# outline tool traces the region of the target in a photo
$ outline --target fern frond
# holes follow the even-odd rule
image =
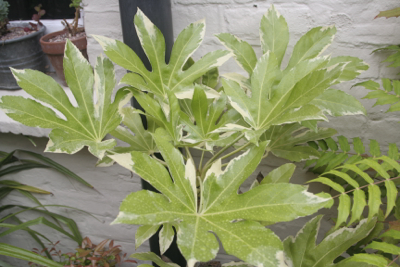
[[[382,84],[383,88],[380,87],[379,83],[371,80],[355,84],[353,87],[358,86],[362,86],[367,89],[371,91],[363,98],[368,99],[377,99],[374,106],[379,105],[391,105],[387,112],[391,112],[400,111],[400,80],[391,80],[386,78],[382,78]]]
[[[354,164],[366,158],[376,158],[382,156],[380,144],[375,140],[371,139],[369,145],[369,150],[366,152],[365,146],[359,137],[352,138],[352,142],[343,136],[338,136],[336,141],[332,138],[328,138],[314,142],[308,142],[309,145],[320,152],[320,158],[306,161],[305,168],[314,165],[309,171],[319,174],[329,171],[343,164]],[[390,159],[397,160],[399,159],[399,150],[396,144],[389,144],[389,149],[387,155]],[[384,164],[383,166],[386,170],[390,169],[390,165]]]
[[[368,220],[371,220],[374,216],[378,215],[380,207],[382,203],[381,198],[386,196],[387,200],[385,218],[388,217],[395,206],[398,190],[393,180],[400,178],[400,176],[393,177],[392,174],[400,172],[400,164],[395,160],[387,156],[381,156],[362,159],[354,163],[347,163],[325,172],[317,178],[309,182],[319,182],[328,186],[340,193],[332,198],[339,198],[338,215],[335,230],[344,224],[350,219],[347,225],[350,225],[360,220],[365,207],[367,205],[369,209],[368,216]]]

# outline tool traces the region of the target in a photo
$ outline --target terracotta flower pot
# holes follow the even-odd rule
[[[43,36],[40,40],[40,42],[43,52],[46,53],[49,58],[51,63],[54,68],[59,79],[66,85],[63,67],[63,60],[66,41],[58,42],[49,42],[48,40],[61,34],[65,33],[65,30],[62,31],[54,32]],[[87,50],[87,42],[86,35],[78,38],[71,40],[74,45],[80,50],[85,58],[88,59]]]

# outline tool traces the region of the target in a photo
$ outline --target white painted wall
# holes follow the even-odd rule
[[[174,30],[174,37],[191,22],[206,18],[207,32],[202,46],[195,55],[197,59],[206,53],[216,49],[224,49],[213,35],[222,32],[230,32],[251,43],[260,56],[258,33],[259,20],[273,2],[277,9],[287,19],[291,35],[291,40],[287,54],[289,55],[296,41],[300,36],[313,27],[319,26],[336,25],[338,32],[333,44],[327,51],[334,56],[343,55],[357,56],[363,59],[371,66],[369,70],[361,75],[357,81],[372,79],[377,80],[383,77],[394,78],[399,71],[387,68],[380,62],[385,58],[385,54],[370,54],[372,50],[391,44],[400,43],[398,31],[400,19],[373,19],[379,11],[397,7],[398,0],[379,1],[375,0],[283,0],[269,1],[235,0],[171,0]],[[98,192],[84,187],[49,170],[36,170],[15,175],[10,178],[51,191],[54,196],[39,196],[40,200],[46,204],[56,204],[73,206],[93,213],[100,221],[78,212],[64,209],[51,208],[69,216],[76,220],[82,233],[97,242],[107,238],[115,239],[117,244],[121,244],[125,252],[134,253],[134,235],[136,227],[120,225],[108,225],[118,213],[118,207],[123,198],[130,192],[138,190],[140,186],[139,178],[131,175],[128,171],[118,166],[107,168],[98,168],[94,167],[96,160],[85,150],[76,155],[52,154],[47,155],[74,171],[96,187]],[[368,116],[356,116],[345,118],[332,119],[332,126],[345,136],[350,137],[361,136],[363,140],[376,139],[381,143],[398,142],[397,134],[400,129],[396,113],[383,113],[387,108],[380,106],[372,107],[373,101],[361,100],[368,110]],[[118,0],[85,0],[85,26],[88,34],[97,34],[122,40]],[[46,139],[42,137],[47,131],[30,130],[26,128],[13,125],[2,115],[0,119],[1,142],[0,150],[10,151],[16,148],[28,149],[40,152],[44,150]],[[22,232],[12,236],[0,239],[0,242],[8,242],[29,249],[36,246],[32,240]],[[281,237],[296,233],[307,219],[301,219],[294,222],[273,227]],[[89,37],[88,51],[91,62],[95,62],[95,57],[103,51],[93,38]],[[366,91],[361,88],[349,89],[356,82],[349,82],[339,88],[359,98],[365,95]],[[265,173],[285,161],[277,159],[269,159],[259,168]],[[7,203],[34,205],[17,194],[12,194],[7,199]],[[303,183],[312,176],[305,173],[301,166],[296,171],[295,182]],[[233,59],[220,68],[222,72],[240,71]],[[29,140],[19,135],[7,133],[11,128],[13,133],[20,133],[38,136],[34,139],[38,144],[38,148],[33,147]],[[54,240],[63,240],[63,249],[72,249],[74,244],[57,235]],[[325,217],[324,229],[329,229],[329,215]],[[117,74],[119,78],[124,74],[125,70],[118,68]],[[26,266],[26,264],[16,261],[11,261],[16,266]],[[139,249],[144,252],[148,248],[146,244]],[[222,255],[222,259],[228,258]]]

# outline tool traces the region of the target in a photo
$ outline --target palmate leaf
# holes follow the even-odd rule
[[[132,94],[141,106],[145,111],[146,117],[150,119],[155,125],[151,125],[153,129],[160,127],[165,130],[167,135],[164,137],[173,140],[177,144],[181,141],[183,133],[183,126],[181,123],[181,111],[179,103],[177,98],[174,93],[168,92],[168,97],[167,99],[168,103],[164,103],[164,101],[155,96],[140,91],[132,90]]]
[[[298,217],[310,214],[331,203],[323,196],[312,195],[306,192],[303,186],[288,184],[269,184],[261,185],[243,194],[236,194],[239,187],[255,169],[260,161],[265,149],[265,143],[260,143],[259,147],[253,146],[243,154],[231,161],[223,172],[217,163],[210,168],[206,175],[200,196],[200,206],[198,206],[196,184],[196,173],[191,159],[185,164],[180,152],[164,139],[164,131],[158,129],[153,136],[169,168],[173,181],[164,166],[147,155],[139,152],[111,156],[116,162],[134,172],[153,185],[161,194],[144,190],[130,194],[121,205],[119,214],[114,223],[153,225],[158,225],[162,223],[176,223],[178,227],[177,232],[178,246],[191,267],[198,261],[209,261],[215,257],[219,246],[217,239],[211,232],[216,234],[227,252],[251,264],[269,266],[276,266],[283,261],[282,245],[278,237],[256,221],[269,221],[273,222],[288,221]]]
[[[99,36],[94,36],[103,48],[106,55],[117,64],[131,71],[122,78],[121,82],[128,84],[140,90],[150,92],[158,96],[162,99],[168,99],[168,92],[181,93],[188,90],[193,90],[193,85],[194,81],[210,70],[223,64],[230,56],[230,52],[219,50],[207,54],[187,69],[183,71],[183,67],[192,54],[196,51],[203,39],[205,30],[205,24],[204,20],[191,24],[182,31],[178,36],[174,44],[168,64],[165,61],[165,40],[160,30],[138,9],[134,19],[135,27],[137,32],[142,46],[152,66],[152,71],[147,70],[137,55],[126,45],[119,41]]]
[[[321,138],[326,138],[335,134],[337,130],[326,128],[319,128],[318,132],[316,132],[306,129],[297,123],[293,123],[281,126],[273,126],[269,129],[261,136],[260,140],[271,140],[266,149],[278,157],[284,158],[293,161],[300,161],[319,157],[320,155],[317,150],[309,146],[304,146],[308,141],[317,140]]]
[[[382,202],[381,197],[382,193],[380,187],[376,184],[384,184],[386,191],[387,203],[386,212],[384,218],[388,217],[390,213],[393,209],[397,198],[398,190],[389,173],[393,169],[400,172],[400,164],[394,160],[386,156],[382,156],[371,159],[367,158],[351,164],[349,163],[342,165],[324,173],[319,177],[309,182],[319,182],[329,186],[341,194],[339,196],[338,218],[336,224],[335,229],[346,223],[350,214],[351,216],[348,226],[360,220],[364,209],[367,204],[369,208],[368,218],[369,222],[374,216],[378,215],[380,206]],[[345,188],[340,184],[327,177],[339,177],[349,185]],[[366,172],[367,169],[373,170],[376,174],[376,177],[383,178],[383,180],[374,181],[375,175],[370,177],[370,171]],[[353,206],[350,212],[351,205],[348,193],[353,193]],[[366,200],[366,195],[362,189],[368,187],[368,204]],[[355,180],[353,173],[360,179]],[[359,182],[365,182],[362,187]],[[385,166],[390,166],[389,170]]]
[[[193,114],[193,118],[191,118],[186,114],[181,114],[181,119],[184,126],[184,131],[188,133],[186,134],[182,141],[193,144],[203,143],[207,149],[211,151],[214,145],[223,146],[223,142],[230,140],[232,141],[234,136],[227,134],[221,136],[218,132],[219,128],[223,127],[228,122],[232,123],[237,121],[240,119],[240,115],[233,109],[227,106],[228,100],[225,94],[221,93],[220,98],[208,100],[206,94],[202,88],[196,86],[194,91],[193,98],[185,103],[191,106],[187,108],[189,110],[189,114]]]
[[[272,6],[261,20],[260,29],[261,42],[264,55],[259,59],[255,61],[252,48],[245,42],[229,34],[222,34],[218,36],[221,42],[233,52],[236,60],[250,75],[250,79],[236,75],[226,75],[222,82],[224,89],[230,100],[232,105],[243,117],[249,127],[242,127],[242,131],[250,142],[256,143],[260,135],[271,126],[294,122],[327,120],[324,113],[335,116],[365,113],[365,109],[355,98],[339,90],[328,89],[331,85],[350,80],[357,76],[368,67],[364,62],[354,57],[321,57],[320,55],[330,44],[336,31],[335,27],[318,27],[311,30],[299,39],[294,48],[293,53],[285,70],[281,70],[281,62],[286,50],[288,42],[288,28],[285,20]],[[240,130],[238,126],[231,126],[231,129]],[[316,122],[308,126],[314,129]]]
[[[370,266],[365,263],[371,264],[372,259],[369,258],[368,255],[362,254],[356,255],[338,263],[337,264],[333,263],[335,259],[342,255],[348,248],[362,239],[372,230],[377,220],[375,219],[368,222],[367,219],[362,220],[356,228],[344,228],[337,230],[326,237],[317,245],[316,240],[320,226],[320,223],[322,216],[317,216],[308,222],[298,233],[295,238],[293,237],[289,237],[284,240],[284,249],[286,254],[290,259],[293,267],[325,267],[364,266],[362,267]],[[377,266],[382,266],[382,262],[387,263],[382,257]]]
[[[74,106],[60,85],[50,77],[40,72],[31,70],[12,70],[18,84],[22,88],[36,100],[12,96],[5,96],[1,98],[0,106],[9,117],[28,126],[34,127],[51,128],[50,139],[45,151],[67,153],[71,154],[81,150],[84,146],[88,146],[90,152],[97,157],[102,158],[105,150],[113,148],[116,144],[115,140],[102,141],[106,134],[118,126],[122,119],[118,112],[118,105],[125,102],[121,99],[129,100],[126,92],[122,90],[119,91],[113,103],[111,103],[111,97],[115,84],[113,63],[107,59],[99,57],[93,75],[93,69],[80,52],[71,42],[67,40],[64,61],[64,68],[66,81],[70,88],[77,103],[77,107]],[[59,115],[53,109],[46,107],[35,100],[44,102],[63,115]],[[97,101],[93,100],[93,83],[95,86]]]

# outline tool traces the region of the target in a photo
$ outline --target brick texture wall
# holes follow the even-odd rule
[[[316,26],[337,25],[337,34],[332,46],[326,52],[333,56],[348,55],[360,57],[370,65],[370,69],[362,74],[356,81],[341,85],[341,89],[361,99],[367,92],[362,88],[349,89],[356,82],[369,79],[378,80],[383,77],[394,78],[399,71],[387,68],[380,62],[386,57],[385,53],[371,54],[371,50],[391,44],[400,43],[399,25],[400,19],[373,19],[379,11],[389,9],[398,6],[398,0],[337,0],[333,1],[311,0],[286,0],[266,1],[244,0],[171,0],[172,7],[174,38],[187,25],[202,18],[206,18],[207,30],[205,40],[194,56],[198,58],[210,51],[223,48],[214,35],[223,32],[233,33],[253,45],[259,56],[261,53],[258,26],[262,16],[273,2],[278,11],[286,18],[289,26],[291,39],[287,53],[289,56],[296,41],[306,32]],[[82,233],[97,242],[107,238],[115,239],[117,244],[121,244],[127,253],[134,252],[134,226],[108,225],[117,216],[119,203],[127,194],[140,188],[139,178],[131,175],[129,171],[117,166],[109,168],[95,168],[95,158],[85,151],[73,156],[61,154],[49,155],[55,160],[63,164],[83,177],[95,186],[97,191],[86,188],[49,170],[36,170],[9,177],[16,180],[41,187],[54,193],[52,196],[39,196],[40,200],[47,204],[69,205],[93,213],[99,220],[74,210],[50,208],[74,218],[77,222]],[[361,100],[368,111],[368,116],[356,116],[332,119],[330,125],[347,137],[361,136],[363,140],[376,139],[384,145],[390,142],[399,142],[398,134],[400,126],[397,113],[385,113],[386,108],[381,106],[373,107],[373,101]],[[88,34],[97,34],[116,39],[122,40],[118,0],[85,0],[85,26]],[[0,150],[10,151],[16,148],[30,149],[39,152],[44,150],[46,138],[36,138],[39,147],[34,148],[26,138],[10,134],[1,134]],[[276,226],[274,230],[282,237],[295,233],[308,219],[304,218],[290,223]],[[10,237],[2,238],[0,242],[9,242],[29,249],[36,246],[22,231]],[[91,62],[95,62],[95,57],[103,52],[93,38],[89,37],[89,55]],[[34,205],[17,194],[11,194],[7,199],[7,203]],[[277,159],[271,159],[259,168],[265,172],[279,165],[284,161]],[[296,171],[295,182],[304,183],[310,176],[301,167]],[[221,68],[221,72],[240,71],[233,59],[229,61]],[[74,244],[57,234],[53,240],[63,240],[63,249],[72,249]],[[325,218],[324,229],[330,229],[329,214]],[[117,74],[119,78],[126,72],[122,69],[117,67]],[[26,264],[16,261],[9,261],[16,266],[26,266]],[[149,244],[144,244],[138,251],[146,251]],[[232,259],[221,253],[220,259],[227,260]]]

